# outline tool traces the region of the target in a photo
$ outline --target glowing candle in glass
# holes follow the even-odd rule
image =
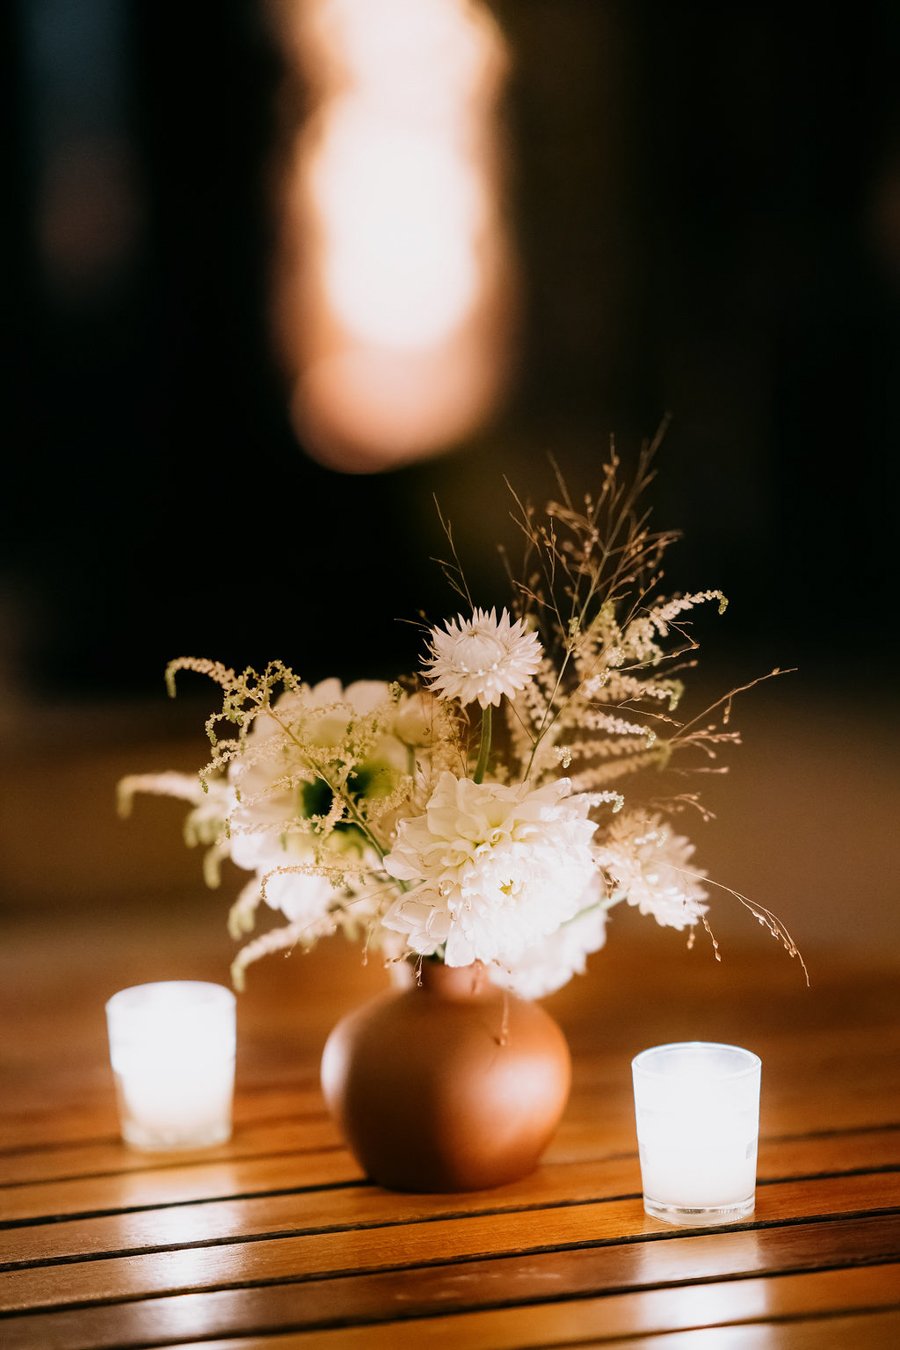
[[[754,1212],[755,1197],[761,1061],[753,1052],[734,1046],[704,1042],[667,1044],[646,1050],[632,1060],[636,1120],[645,1210],[651,1216],[678,1225],[727,1223],[746,1218]]]
[[[171,981],[134,986],[116,993],[106,1005],[111,1061],[116,1084],[122,1136],[129,1145],[144,1150],[189,1149],[217,1144],[230,1138],[236,1038],[235,997],[231,991],[217,984],[194,981]]]

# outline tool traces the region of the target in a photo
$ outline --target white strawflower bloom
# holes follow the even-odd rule
[[[539,666],[543,650],[535,633],[526,630],[522,619],[512,622],[507,610],[503,609],[498,621],[495,608],[489,612],[476,608],[470,620],[459,617],[445,622],[445,631],[435,627],[430,633],[430,655],[425,661],[426,675],[432,688],[440,697],[459,700],[463,705],[477,701],[483,709],[490,705],[498,706],[504,695],[511,698],[528,684]]]
[[[392,877],[415,884],[395,901],[384,918],[385,927],[406,934],[410,949],[429,956],[443,947],[445,964],[458,967],[479,960],[513,967],[526,950],[579,912],[581,899],[596,869],[590,840],[597,826],[587,818],[591,799],[569,795],[568,780],[555,781],[535,790],[489,782],[479,784],[444,771],[421,816],[400,821],[394,846],[383,865]]]
[[[488,968],[492,982],[527,1000],[541,999],[562,987],[576,974],[585,974],[588,955],[603,947],[606,939],[606,909],[601,905],[606,896],[601,878],[597,876],[581,899],[582,908],[576,916],[562,924],[556,931],[525,950],[519,961],[512,967],[492,966]]]
[[[681,930],[696,923],[708,908],[703,902],[709,895],[699,882],[707,875],[690,863],[695,847],[686,837],[674,833],[670,825],[657,815],[624,812],[610,822],[603,844],[597,847],[598,860],[612,881],[612,902],[624,900],[645,915],[652,915],[660,925]]]

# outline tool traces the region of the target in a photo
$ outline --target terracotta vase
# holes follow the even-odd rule
[[[333,1030],[325,1046],[321,1071],[324,1096],[358,1161],[372,1180],[394,1190],[436,1192],[485,1189],[514,1180],[533,1171],[559,1123],[570,1088],[570,1055],[559,1025],[541,1008],[494,987],[480,964],[458,969],[425,960],[419,984],[381,996],[345,1017]]]

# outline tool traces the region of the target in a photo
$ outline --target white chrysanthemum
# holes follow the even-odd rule
[[[311,946],[322,934],[338,931],[394,954],[402,939],[378,924],[384,894],[364,875],[380,868],[380,856],[362,830],[345,821],[325,832],[318,823],[335,805],[329,785],[309,769],[311,756],[335,777],[351,755],[355,767],[348,786],[358,804],[390,795],[408,769],[408,745],[429,735],[429,720],[425,697],[395,701],[387,683],[361,680],[344,688],[337,679],[328,679],[311,688],[304,685],[282,694],[270,712],[261,713],[255,720],[240,755],[229,765],[229,789],[232,799],[227,846],[234,863],[254,873],[232,909],[229,924],[235,939],[252,930],[264,895],[267,906],[283,915],[288,925],[251,942],[239,955],[239,969],[289,941]]]
[[[588,955],[603,948],[606,937],[606,911],[602,904],[606,897],[601,877],[597,876],[581,899],[581,910],[575,917],[562,924],[556,931],[527,949],[513,967],[490,966],[489,972],[492,982],[527,1000],[540,999],[563,987],[576,973],[585,974]]]
[[[699,882],[707,875],[690,863],[695,847],[686,837],[674,833],[670,825],[658,816],[631,812],[615,817],[609,826],[602,844],[597,847],[597,858],[612,880],[612,902],[623,900],[645,914],[653,915],[659,924],[681,930],[696,923],[708,908],[704,903],[708,894]]]
[[[428,956],[443,947],[445,964],[458,967],[479,960],[513,967],[527,949],[579,912],[581,898],[596,869],[590,841],[597,826],[586,818],[591,802],[585,797],[568,797],[569,783],[563,779],[535,790],[489,782],[480,784],[443,772],[423,814],[400,822],[394,847],[383,863],[390,876],[415,884],[393,904],[384,919],[386,927],[405,934],[411,950]]]
[[[280,866],[312,861],[315,856],[314,831],[302,827],[304,819],[327,812],[332,798],[322,781],[302,781],[309,768],[301,746],[286,737],[274,718],[265,712],[256,717],[247,740],[247,752],[230,765],[229,780],[241,798],[230,814],[230,853],[235,864],[248,870],[265,872]],[[290,726],[299,740],[323,748],[334,747],[337,755],[353,721],[383,708],[388,723],[393,709],[389,686],[381,681],[360,681],[343,688],[338,679],[328,679],[311,688],[304,686],[282,695],[273,706],[280,719]],[[399,740],[386,732],[372,748],[361,768],[365,785],[360,787],[360,795],[380,796],[390,790],[406,767],[408,753]],[[328,836],[330,854],[362,849],[361,835],[347,831]],[[276,784],[295,778],[293,786]]]
[[[504,695],[511,698],[527,685],[539,667],[542,649],[537,636],[526,630],[522,620],[512,621],[507,610],[503,609],[498,621],[495,610],[475,609],[470,620],[459,618],[446,621],[444,630],[433,628],[430,635],[430,655],[425,662],[426,676],[434,692],[444,698],[455,698],[464,704],[477,701],[483,709],[490,705],[498,706]]]

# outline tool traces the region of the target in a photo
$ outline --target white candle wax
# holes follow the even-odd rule
[[[230,990],[215,984],[189,981],[147,984],[120,991],[106,1004],[111,1061],[116,1083],[123,1138],[134,1147],[151,1150],[202,1147],[223,1141],[230,1137],[235,1055],[235,999]]]
[[[759,1110],[760,1061],[757,1056],[738,1047],[698,1042],[656,1047],[637,1056],[633,1062],[636,1120],[646,1212],[673,1223],[723,1223],[750,1215],[754,1208]]]

